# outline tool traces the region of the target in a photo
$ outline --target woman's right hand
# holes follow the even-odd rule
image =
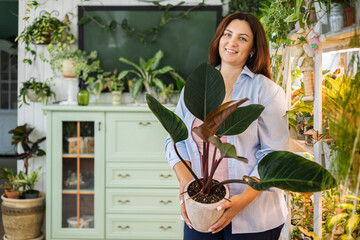
[[[181,186],[180,188],[180,192],[179,196],[181,208],[181,215],[183,218],[185,222],[188,226],[191,230],[192,228],[192,226],[190,221],[187,215],[186,208],[185,208],[184,191],[184,186]]]

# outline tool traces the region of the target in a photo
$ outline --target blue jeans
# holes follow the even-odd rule
[[[202,233],[190,228],[184,223],[184,240],[278,240],[282,229],[284,225],[284,224],[280,225],[280,226],[270,230],[263,232],[254,233],[236,234],[232,234],[231,225],[231,223],[227,226],[221,231],[217,233],[214,234],[210,233]]]

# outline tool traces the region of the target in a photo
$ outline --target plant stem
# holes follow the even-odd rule
[[[222,155],[213,167],[212,167],[208,182],[206,182],[204,189],[205,187],[205,189],[209,187],[210,188],[211,188],[211,184],[213,176],[216,170],[220,163],[223,159],[225,156],[224,154],[223,157]],[[214,156],[215,158],[215,153]]]
[[[177,155],[181,161],[185,166],[194,178],[199,185],[201,185],[201,183],[197,176],[196,175],[191,168],[191,167],[188,166],[188,164],[186,164],[185,160],[182,158],[178,151],[175,142],[174,144],[174,148]]]

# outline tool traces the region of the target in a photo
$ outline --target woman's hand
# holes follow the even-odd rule
[[[260,192],[255,190],[248,186],[245,189],[241,194],[235,195],[230,198],[230,202],[226,201],[226,202],[218,206],[217,209],[219,211],[224,209],[225,210],[223,214],[219,220],[213,225],[208,229],[213,233],[219,232],[227,226],[237,214],[253,201]]]
[[[187,215],[185,206],[184,193],[184,187],[186,186],[180,186],[180,193],[179,197],[181,206],[181,214],[185,222],[188,226],[191,230],[192,228],[192,226],[190,221]]]

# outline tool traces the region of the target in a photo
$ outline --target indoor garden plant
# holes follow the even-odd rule
[[[192,72],[186,82],[184,92],[184,101],[186,106],[193,115],[205,123],[192,130],[204,141],[204,153],[211,142],[221,153],[220,159],[211,161],[209,156],[202,156],[202,165],[203,178],[199,179],[178,152],[175,144],[188,138],[188,131],[184,123],[176,114],[164,107],[153,97],[149,94],[146,95],[149,108],[159,120],[170,136],[173,141],[175,150],[178,156],[195,179],[186,186],[184,194],[188,194],[190,198],[185,198],[185,207],[193,227],[199,231],[205,232],[218,219],[205,219],[195,220],[198,212],[192,213],[193,209],[188,208],[197,197],[206,198],[218,193],[222,192],[221,200],[225,195],[224,184],[233,183],[240,183],[247,184],[257,190],[264,190],[274,187],[297,192],[313,192],[335,187],[337,182],[328,171],[319,165],[300,156],[286,151],[277,151],[267,154],[258,165],[258,171],[260,175],[260,181],[252,177],[246,176],[241,179],[226,180],[220,183],[212,179],[215,171],[222,159],[228,157],[247,162],[245,158],[237,156],[235,147],[228,143],[221,143],[220,136],[226,135],[236,135],[241,133],[257,119],[264,109],[264,105],[254,104],[243,107],[237,107],[249,99],[226,102],[222,104],[225,94],[225,85],[220,72],[205,62]],[[208,171],[208,164],[212,164],[212,170]],[[220,217],[222,212],[218,211]]]
[[[15,40],[25,43],[25,49],[26,53],[30,53],[35,59],[36,55],[36,51],[31,48],[30,44],[41,44],[56,45],[60,51],[69,48],[71,44],[75,44],[76,40],[74,36],[70,31],[70,23],[68,15],[66,14],[63,21],[61,21],[55,17],[52,17],[49,12],[46,12],[40,16],[35,18],[32,24],[26,26],[20,34]],[[32,64],[32,58],[27,58],[22,61],[27,63]],[[24,20],[28,21],[28,17]]]
[[[45,194],[41,192],[38,196],[34,196],[30,199],[10,199],[2,195],[2,216],[5,233],[8,239],[32,239],[40,237],[42,235],[41,230],[45,213]],[[32,141],[30,140],[29,135],[33,132],[34,128],[29,127],[25,124],[8,131],[12,134],[12,143],[15,149],[15,159],[24,159],[24,171],[20,172],[18,178],[13,181],[24,187],[23,188],[23,192],[30,190],[31,194],[35,184],[39,179],[39,173],[40,169],[38,169],[34,172],[28,171],[30,158],[45,155],[45,152],[40,148],[39,144],[45,140],[45,137]],[[16,149],[20,144],[23,152],[19,153]]]
[[[96,60],[97,56],[97,52],[93,51],[88,54],[84,51],[77,49],[72,50],[70,49],[65,49],[60,51],[52,46],[48,47],[50,57],[49,61],[42,56],[44,61],[49,63],[54,73],[57,71],[62,73],[63,77],[68,78],[74,78],[79,77],[86,81],[90,73],[96,72],[100,70],[100,64],[99,60]]]
[[[139,59],[139,65],[122,57],[119,58],[120,61],[124,63],[133,67],[134,69],[129,70],[125,70],[119,73],[124,77],[129,73],[133,73],[136,77],[136,81],[132,85],[132,95],[134,99],[140,92],[142,86],[144,85],[147,93],[154,95],[156,94],[156,87],[162,91],[166,88],[166,87],[162,80],[157,76],[168,73],[174,78],[177,83],[177,85],[181,85],[182,82],[184,82],[181,76],[175,72],[175,70],[170,66],[166,66],[158,69],[160,62],[164,55],[162,50],[158,50],[152,58],[146,61],[141,57]]]
[[[125,74],[123,71],[123,75],[120,74],[118,76],[117,72],[118,73],[117,69],[115,69],[112,74],[110,72],[104,79],[105,82],[104,87],[108,89],[111,92],[112,96],[112,104],[115,105],[119,105],[121,102],[121,96],[122,92],[124,89],[124,84],[123,80],[124,76],[123,76]]]
[[[48,83],[44,82],[39,82],[35,80],[38,80],[34,77],[31,77],[29,80],[22,83],[22,86],[19,91],[19,97],[18,95],[19,103],[20,103],[19,108],[22,106],[22,103],[29,105],[26,100],[26,98],[28,98],[33,102],[41,102],[45,104],[47,104],[49,100],[54,99],[52,98],[56,99],[56,95],[51,89]]]
[[[20,185],[14,182],[17,178],[18,180],[18,175],[15,175],[12,169],[6,168],[0,168],[0,171],[2,171],[2,174],[0,174],[0,178],[7,180],[8,181],[0,185],[0,188],[4,188],[5,190],[5,195],[7,198],[14,199],[19,199],[20,195]]]

